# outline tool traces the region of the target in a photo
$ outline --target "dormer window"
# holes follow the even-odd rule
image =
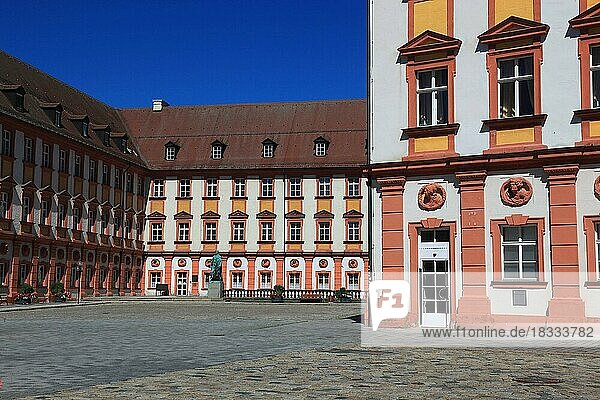
[[[212,146],[211,157],[213,159],[222,159],[225,146],[225,144],[217,140],[210,145]]]
[[[319,157],[323,157],[326,156],[329,143],[325,138],[319,137],[314,142],[314,152],[315,156]]]
[[[4,92],[7,97],[14,108],[18,111],[24,111],[24,98],[25,92],[24,88],[20,85],[0,85],[0,90]]]
[[[262,142],[263,146],[262,156],[265,158],[270,158],[274,157],[274,152],[277,145],[275,142],[270,139],[267,139]]]
[[[87,115],[73,115],[69,114],[68,119],[72,121],[75,126],[80,132],[82,136],[83,137],[88,138],[89,136],[89,127],[90,129],[89,119]]]
[[[106,146],[110,146],[110,133],[108,131],[104,131],[103,134],[103,144]]]
[[[176,158],[177,154],[179,150],[179,145],[170,141],[166,144],[165,145],[165,160],[170,161],[174,161]]]
[[[61,121],[62,111],[58,109],[55,112],[54,125],[58,127],[62,126],[61,125]]]
[[[123,153],[127,153],[128,151],[128,139],[127,137],[123,137],[122,139],[121,137],[121,149]]]
[[[42,108],[48,117],[49,120],[57,127],[61,127],[62,113],[63,109],[60,103],[40,103],[40,108]]]
[[[105,146],[111,146],[111,136],[110,134],[111,130],[109,125],[93,125],[92,128],[96,133],[98,137],[102,142]]]
[[[16,93],[15,91],[15,108],[20,111],[23,111],[24,109],[24,93],[22,92],[17,91]]]
[[[84,120],[81,124],[81,133],[83,137],[89,137],[89,124],[88,122]]]

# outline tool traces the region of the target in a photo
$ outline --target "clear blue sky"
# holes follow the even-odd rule
[[[113,0],[68,0],[60,1],[38,0],[1,0],[2,27],[0,35],[2,49],[79,89],[115,107],[149,107],[152,98],[163,98],[174,105],[207,104],[325,99],[364,98],[366,93],[366,0]]]

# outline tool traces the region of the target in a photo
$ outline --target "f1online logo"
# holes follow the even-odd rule
[[[410,307],[410,286],[407,281],[399,280],[376,280],[369,283],[369,301],[373,331],[377,331],[381,321],[389,319],[401,319],[407,317]]]

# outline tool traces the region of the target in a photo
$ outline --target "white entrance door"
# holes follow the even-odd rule
[[[450,287],[449,262],[449,230],[429,230],[431,231],[421,231],[419,247],[419,260],[420,306],[421,325],[429,327],[447,327],[450,323],[451,304],[450,299],[451,292]]]
[[[177,287],[177,296],[187,296],[187,284],[188,286],[187,277],[187,272],[177,272],[177,281],[176,279]]]

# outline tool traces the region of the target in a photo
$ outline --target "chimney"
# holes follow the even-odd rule
[[[152,111],[157,112],[158,112],[162,111],[163,107],[166,107],[170,105],[165,101],[161,99],[154,99],[152,102]]]

